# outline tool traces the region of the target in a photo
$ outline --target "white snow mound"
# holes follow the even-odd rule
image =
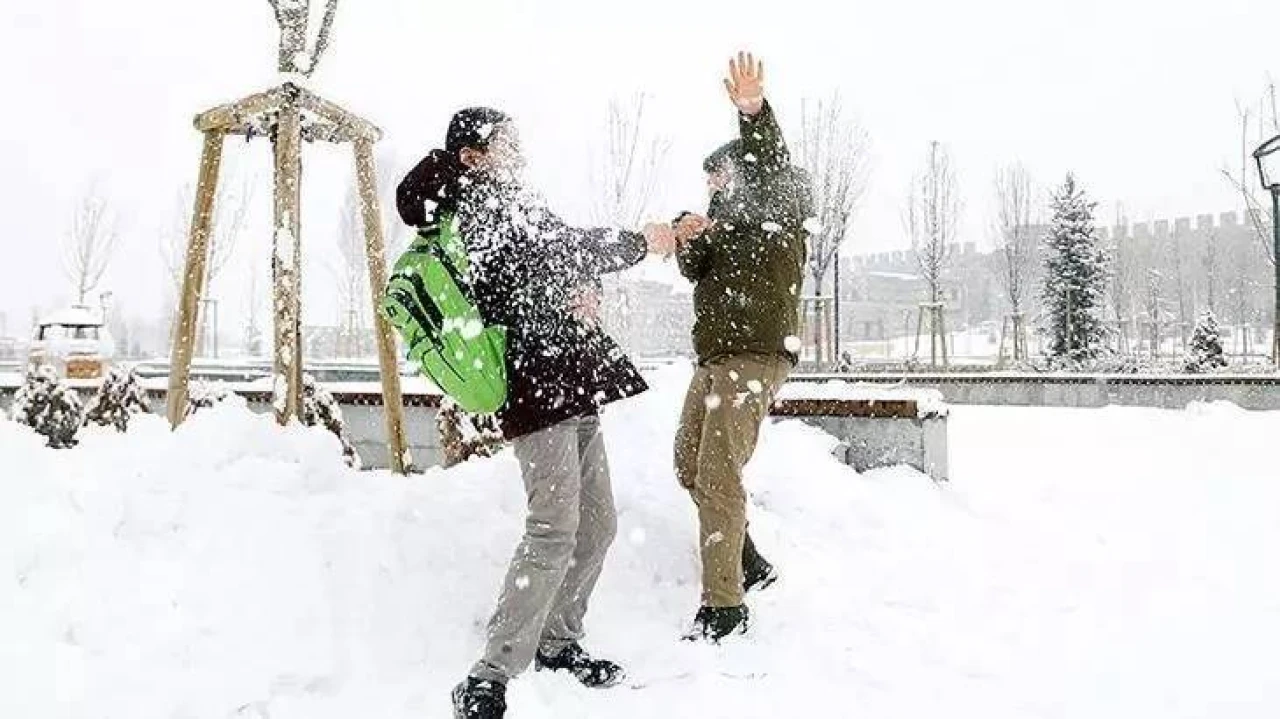
[[[941,488],[909,469],[858,475],[830,459],[831,437],[794,421],[767,427],[750,475],[752,532],[784,576],[770,591],[752,598],[753,634],[716,648],[677,641],[699,600],[694,510],[669,470],[668,452],[687,369],[656,372],[654,391],[618,407],[606,419],[620,517],[618,537],[589,618],[588,648],[626,664],[630,685],[607,691],[587,691],[566,677],[532,673],[512,683],[512,719],[859,717],[1189,717],[1208,716],[1267,717],[1280,715],[1280,663],[1271,660],[1280,641],[1279,483],[1243,450],[1280,430],[1277,415],[1205,412],[955,409],[952,415],[955,481]],[[447,694],[476,658],[504,569],[523,525],[523,495],[511,453],[410,479],[346,470],[337,441],[321,430],[281,429],[231,403],[200,413],[173,435],[157,417],[140,419],[127,436],[89,429],[75,450],[52,451],[26,429],[0,420],[0,717],[183,719],[440,719],[448,716]]]

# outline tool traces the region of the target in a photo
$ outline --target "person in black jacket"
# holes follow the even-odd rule
[[[598,326],[599,276],[638,264],[648,251],[672,254],[675,237],[670,225],[650,224],[643,233],[569,227],[519,180],[524,163],[515,126],[506,114],[482,107],[459,111],[451,121],[445,149],[432,152],[409,173],[398,189],[397,205],[404,222],[417,228],[452,215],[467,246],[470,262],[468,286],[485,322],[506,326],[508,398],[496,415],[505,437],[513,442],[527,493],[529,511],[524,538],[515,554],[489,627],[485,654],[453,693],[455,716],[464,719],[492,719],[505,715],[505,684],[533,663],[540,669],[569,671],[587,686],[610,686],[623,677],[619,665],[590,656],[580,645],[588,603],[616,530],[616,515],[598,412],[605,405],[646,391],[646,383],[615,342]]]

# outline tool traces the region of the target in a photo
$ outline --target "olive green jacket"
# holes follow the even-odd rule
[[[714,223],[705,233],[683,244],[678,253],[679,270],[695,285],[693,343],[700,365],[724,356],[741,354],[784,355],[796,363],[799,346],[799,302],[807,253],[808,221],[812,214],[812,191],[807,174],[791,165],[790,154],[768,103],[756,116],[739,115],[740,139],[722,148],[707,161],[709,167],[727,164],[733,178],[730,188],[713,196],[707,217]]]

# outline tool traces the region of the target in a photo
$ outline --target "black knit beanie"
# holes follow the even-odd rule
[[[397,209],[403,222],[412,227],[424,227],[437,220],[440,212],[455,211],[461,192],[460,180],[467,170],[460,160],[460,151],[466,148],[486,149],[497,126],[510,121],[510,117],[500,111],[489,108],[469,108],[457,112],[452,118],[447,133],[445,150],[433,150],[409,172],[397,188]]]
[[[453,116],[448,129],[445,149],[455,155],[466,148],[486,149],[497,126],[512,121],[509,115],[491,108],[475,107],[461,110]]]
[[[743,143],[739,138],[721,146],[705,159],[703,165],[704,172],[709,174],[730,166],[737,165],[743,155]]]

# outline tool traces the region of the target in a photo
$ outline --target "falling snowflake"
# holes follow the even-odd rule
[[[750,392],[755,394],[759,394],[763,392],[764,388],[761,382],[753,379],[747,383],[747,387]]]
[[[810,217],[804,221],[803,226],[806,232],[813,234],[817,234],[821,232],[822,226],[819,220],[815,217]]]
[[[708,394],[704,399],[706,408],[710,411],[714,411],[720,407],[722,403],[722,398],[717,394]]]
[[[526,590],[530,585],[530,578],[526,575],[521,575],[516,578],[514,583],[516,588],[519,590]]]
[[[778,223],[771,220],[761,224],[761,228],[767,232],[772,233],[777,233],[782,231],[783,227]]]
[[[746,153],[743,158],[746,162],[751,163],[756,163],[759,159],[752,153]]]
[[[735,382],[739,381],[740,376],[738,372],[732,369],[729,373],[730,378]]]
[[[785,338],[784,342],[784,346],[788,352],[798,355],[802,348],[802,342],[799,337],[792,335]]]

